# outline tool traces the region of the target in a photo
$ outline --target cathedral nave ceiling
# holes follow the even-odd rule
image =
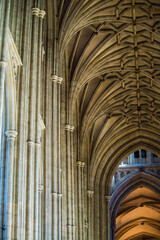
[[[58,3],[61,15],[60,19],[61,25],[60,32],[59,47],[65,54],[68,70],[68,78],[70,82],[70,99],[74,106],[77,105],[79,110],[79,120],[81,139],[82,143],[88,136],[90,140],[91,158],[98,153],[107,151],[107,145],[128,136],[129,134],[142,131],[152,135],[155,140],[159,138],[160,131],[159,127],[160,117],[160,99],[159,95],[160,87],[160,4],[159,0],[121,0],[111,1],[108,0],[104,1],[66,1]]]

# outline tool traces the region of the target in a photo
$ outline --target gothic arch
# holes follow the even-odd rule
[[[132,135],[132,141],[124,142],[124,144],[122,140],[122,145],[120,145],[116,141],[115,146],[117,143],[117,148],[113,149],[110,149],[111,155],[108,154],[107,159],[101,159],[101,165],[98,166],[97,171],[95,175],[95,178],[92,179],[91,186],[96,194],[94,199],[95,203],[98,207],[96,211],[94,216],[95,222],[95,238],[98,237],[102,239],[106,239],[106,233],[110,231],[106,229],[107,225],[106,226],[107,218],[106,199],[106,197],[110,196],[110,188],[113,175],[114,172],[120,163],[124,158],[138,149],[142,148],[152,152],[156,154],[157,155],[159,155],[159,146],[158,142],[154,141],[155,140],[151,138],[155,135],[148,135],[148,139],[145,131],[140,131],[147,137],[140,137],[140,135],[137,139],[135,133],[135,138],[134,140],[134,135]],[[108,159],[112,159],[109,163]],[[103,163],[103,168],[102,166]],[[100,234],[102,235],[97,235]]]
[[[160,179],[148,173],[139,172],[133,176],[130,177],[125,181],[118,187],[116,189],[112,195],[110,199],[110,216],[111,220],[110,225],[111,223],[111,228],[113,227],[114,229],[115,225],[115,221],[118,209],[123,199],[126,198],[127,195],[139,187],[143,187],[142,186],[152,190],[153,191],[159,195],[160,195]]]

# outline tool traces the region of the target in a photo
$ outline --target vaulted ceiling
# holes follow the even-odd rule
[[[79,125],[80,141],[83,144],[86,138],[89,139],[90,149],[89,157],[93,167],[98,159],[103,159],[106,153],[112,149],[112,152],[118,148],[113,146],[119,141],[118,147],[122,139],[124,139],[123,144],[135,138],[139,139],[139,142],[147,141],[148,146],[152,142],[158,146],[160,133],[160,70],[160,1],[158,0],[89,0],[59,1],[60,25],[60,32],[59,47],[65,55],[68,73],[70,103],[77,108]]]
[[[142,188],[138,188],[131,193],[124,199],[119,208],[116,221],[116,228],[115,239],[118,240],[126,240],[124,239],[131,240],[140,240],[159,239],[160,233],[159,228],[160,230],[160,209],[159,211],[160,203],[160,199],[159,195],[148,189],[144,187],[140,187]]]

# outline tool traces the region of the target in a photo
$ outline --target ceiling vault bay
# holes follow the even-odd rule
[[[90,169],[100,166],[101,162],[110,148],[119,141],[117,149],[120,147],[120,141],[123,137],[123,144],[132,139],[132,135],[136,135],[140,142],[149,136],[147,144],[151,141],[153,145],[159,143],[160,129],[160,66],[160,0],[119,0],[93,1],[63,1],[59,3],[60,21],[60,33],[59,46],[62,55],[65,54],[68,64],[68,78],[70,82],[70,102],[72,106],[71,112],[74,113],[74,109],[78,104],[79,120],[80,142],[84,151],[87,140],[89,143],[89,153]]]

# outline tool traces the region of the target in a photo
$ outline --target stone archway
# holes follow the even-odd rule
[[[140,172],[135,175],[129,178],[118,187],[112,195],[110,201],[110,218],[111,236],[111,240],[115,239],[115,235],[116,219],[118,211],[119,208],[121,204],[127,197],[129,195],[136,191],[138,191],[137,189],[142,187],[145,189],[149,189],[150,192],[153,192],[159,195],[160,189],[160,180],[154,176],[147,173]],[[130,222],[124,224],[126,225],[120,226],[122,230],[118,232],[119,236],[117,239],[121,239],[120,235],[121,237],[125,232],[130,231],[130,233],[129,234],[133,234],[132,231],[132,227],[136,232],[137,230],[137,235],[134,237],[139,236],[144,236],[147,235],[148,237],[150,232],[154,237],[158,236],[155,234],[159,234],[158,232],[154,234],[154,227],[152,226],[157,226],[158,223],[153,219],[148,216],[144,216],[143,221],[140,221],[143,219],[138,218],[130,220]],[[146,228],[144,229],[138,229],[138,227],[141,223],[141,228],[144,228],[143,223],[144,225],[144,222],[148,224],[148,228],[146,232]],[[128,238],[124,238],[127,239],[133,239],[128,235]],[[149,207],[153,209],[153,206],[152,205]],[[132,209],[131,209],[127,211],[134,210]]]

